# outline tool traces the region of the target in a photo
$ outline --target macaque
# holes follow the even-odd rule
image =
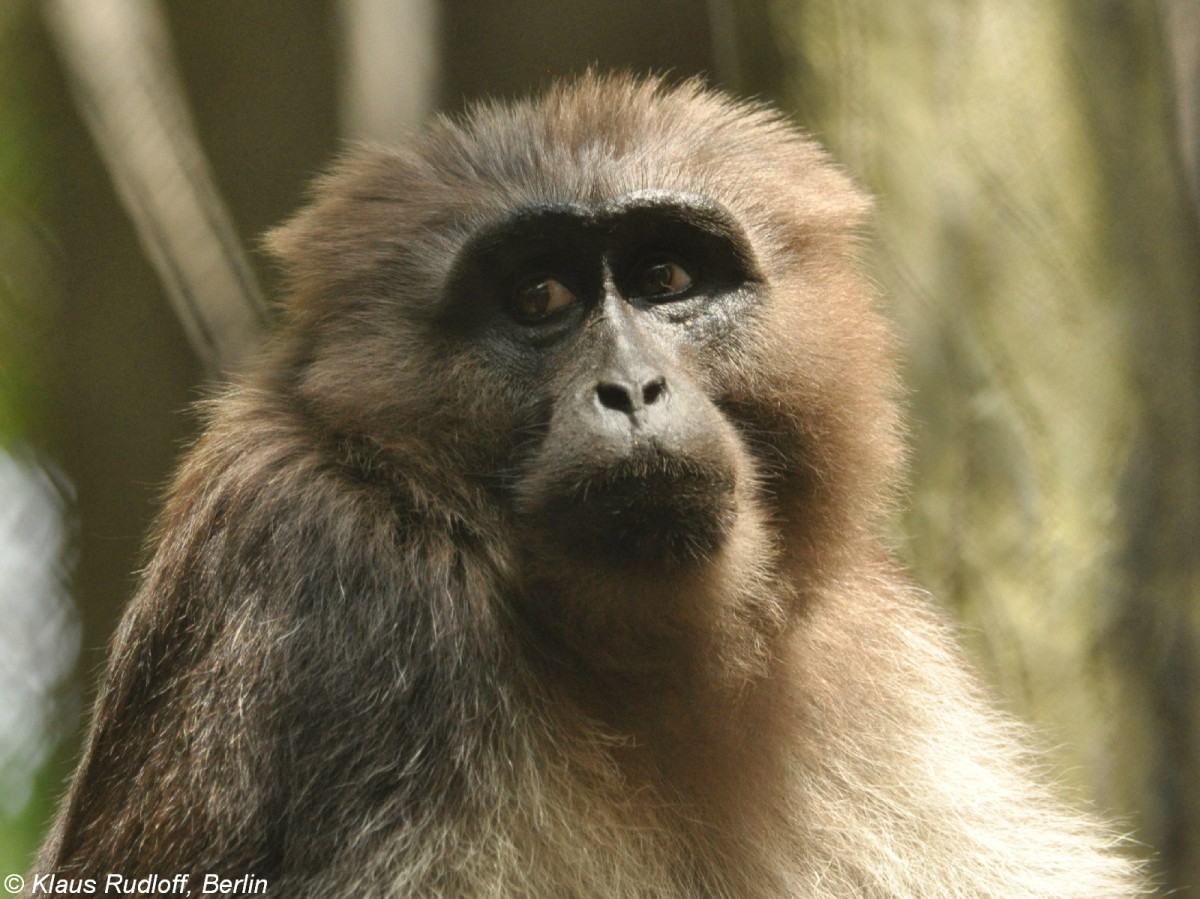
[[[897,504],[904,457],[892,334],[857,257],[870,202],[823,151],[777,112],[688,83],[589,74],[537,98],[442,119],[404,146],[353,150],[316,184],[310,204],[267,238],[287,277],[277,326],[259,362],[206,406],[206,429],[182,464],[154,534],[152,559],[117,635],[86,751],[37,870],[63,878],[157,875],[264,879],[276,897],[654,897],[970,897],[1080,899],[1141,894],[1139,874],[1105,826],[1067,807],[1042,780],[1020,727],[995,709],[962,659],[944,619],[898,565],[882,533]]]

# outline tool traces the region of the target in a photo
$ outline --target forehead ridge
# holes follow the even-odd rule
[[[425,145],[436,169],[460,183],[470,181],[502,202],[603,202],[636,190],[690,190],[722,198],[718,187],[742,166],[747,148],[782,143],[778,123],[758,107],[741,107],[691,85],[668,90],[658,83],[628,83],[586,79],[578,85],[564,87],[540,99],[523,101],[508,106],[480,105],[459,120],[444,119]]]

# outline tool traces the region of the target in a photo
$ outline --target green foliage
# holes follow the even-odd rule
[[[11,445],[15,439],[28,434],[33,424],[33,398],[39,379],[37,373],[39,339],[48,323],[49,267],[42,225],[43,205],[47,184],[42,162],[46,148],[37,128],[32,102],[25,48],[32,25],[30,7],[24,0],[12,0],[0,14],[0,446]]]
[[[57,296],[45,217],[50,189],[46,163],[49,145],[39,127],[32,82],[36,68],[29,65],[28,49],[35,24],[32,5],[24,0],[8,0],[0,6],[0,454],[28,444],[39,429],[39,416],[45,415],[49,368],[45,354]],[[0,796],[0,875],[25,872],[44,830],[63,769],[62,758],[43,767],[32,788],[32,798]],[[27,758],[40,758],[47,745],[33,745],[51,737],[45,733],[7,733],[0,734],[0,765],[15,764]],[[24,600],[22,583],[4,583],[0,590],[15,602]],[[0,695],[0,702],[12,704],[6,711],[22,710],[16,697]],[[12,547],[2,547],[6,563],[18,564]],[[30,672],[30,683],[37,683],[36,672]],[[3,496],[0,502],[13,502],[13,496]],[[9,679],[21,673],[8,671]],[[5,603],[5,614],[14,611]],[[8,757],[8,751],[22,758]]]

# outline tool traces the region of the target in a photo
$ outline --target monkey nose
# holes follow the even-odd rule
[[[623,413],[632,416],[648,407],[660,402],[667,396],[667,385],[664,376],[658,376],[635,382],[613,379],[598,382],[595,387],[595,396],[601,408]]]

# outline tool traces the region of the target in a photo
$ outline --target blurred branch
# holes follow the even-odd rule
[[[171,60],[171,48],[165,18],[156,0],[44,0],[42,9],[70,80],[76,101],[135,226],[141,242],[166,289],[190,341],[212,375],[231,368],[247,354],[267,318],[259,289],[213,182]]]
[[[347,136],[385,142],[398,139],[407,131],[418,127],[432,110],[440,68],[438,54],[438,3],[434,0],[337,0],[345,49],[342,94],[342,133]]]
[[[708,14],[716,72],[719,82],[726,88],[736,93],[744,90],[737,26],[737,14],[732,0],[707,0]]]
[[[1181,151],[1191,193],[1191,200],[1200,215],[1200,5],[1193,0],[1166,0],[1166,41],[1170,50],[1173,73],[1177,124]]]

